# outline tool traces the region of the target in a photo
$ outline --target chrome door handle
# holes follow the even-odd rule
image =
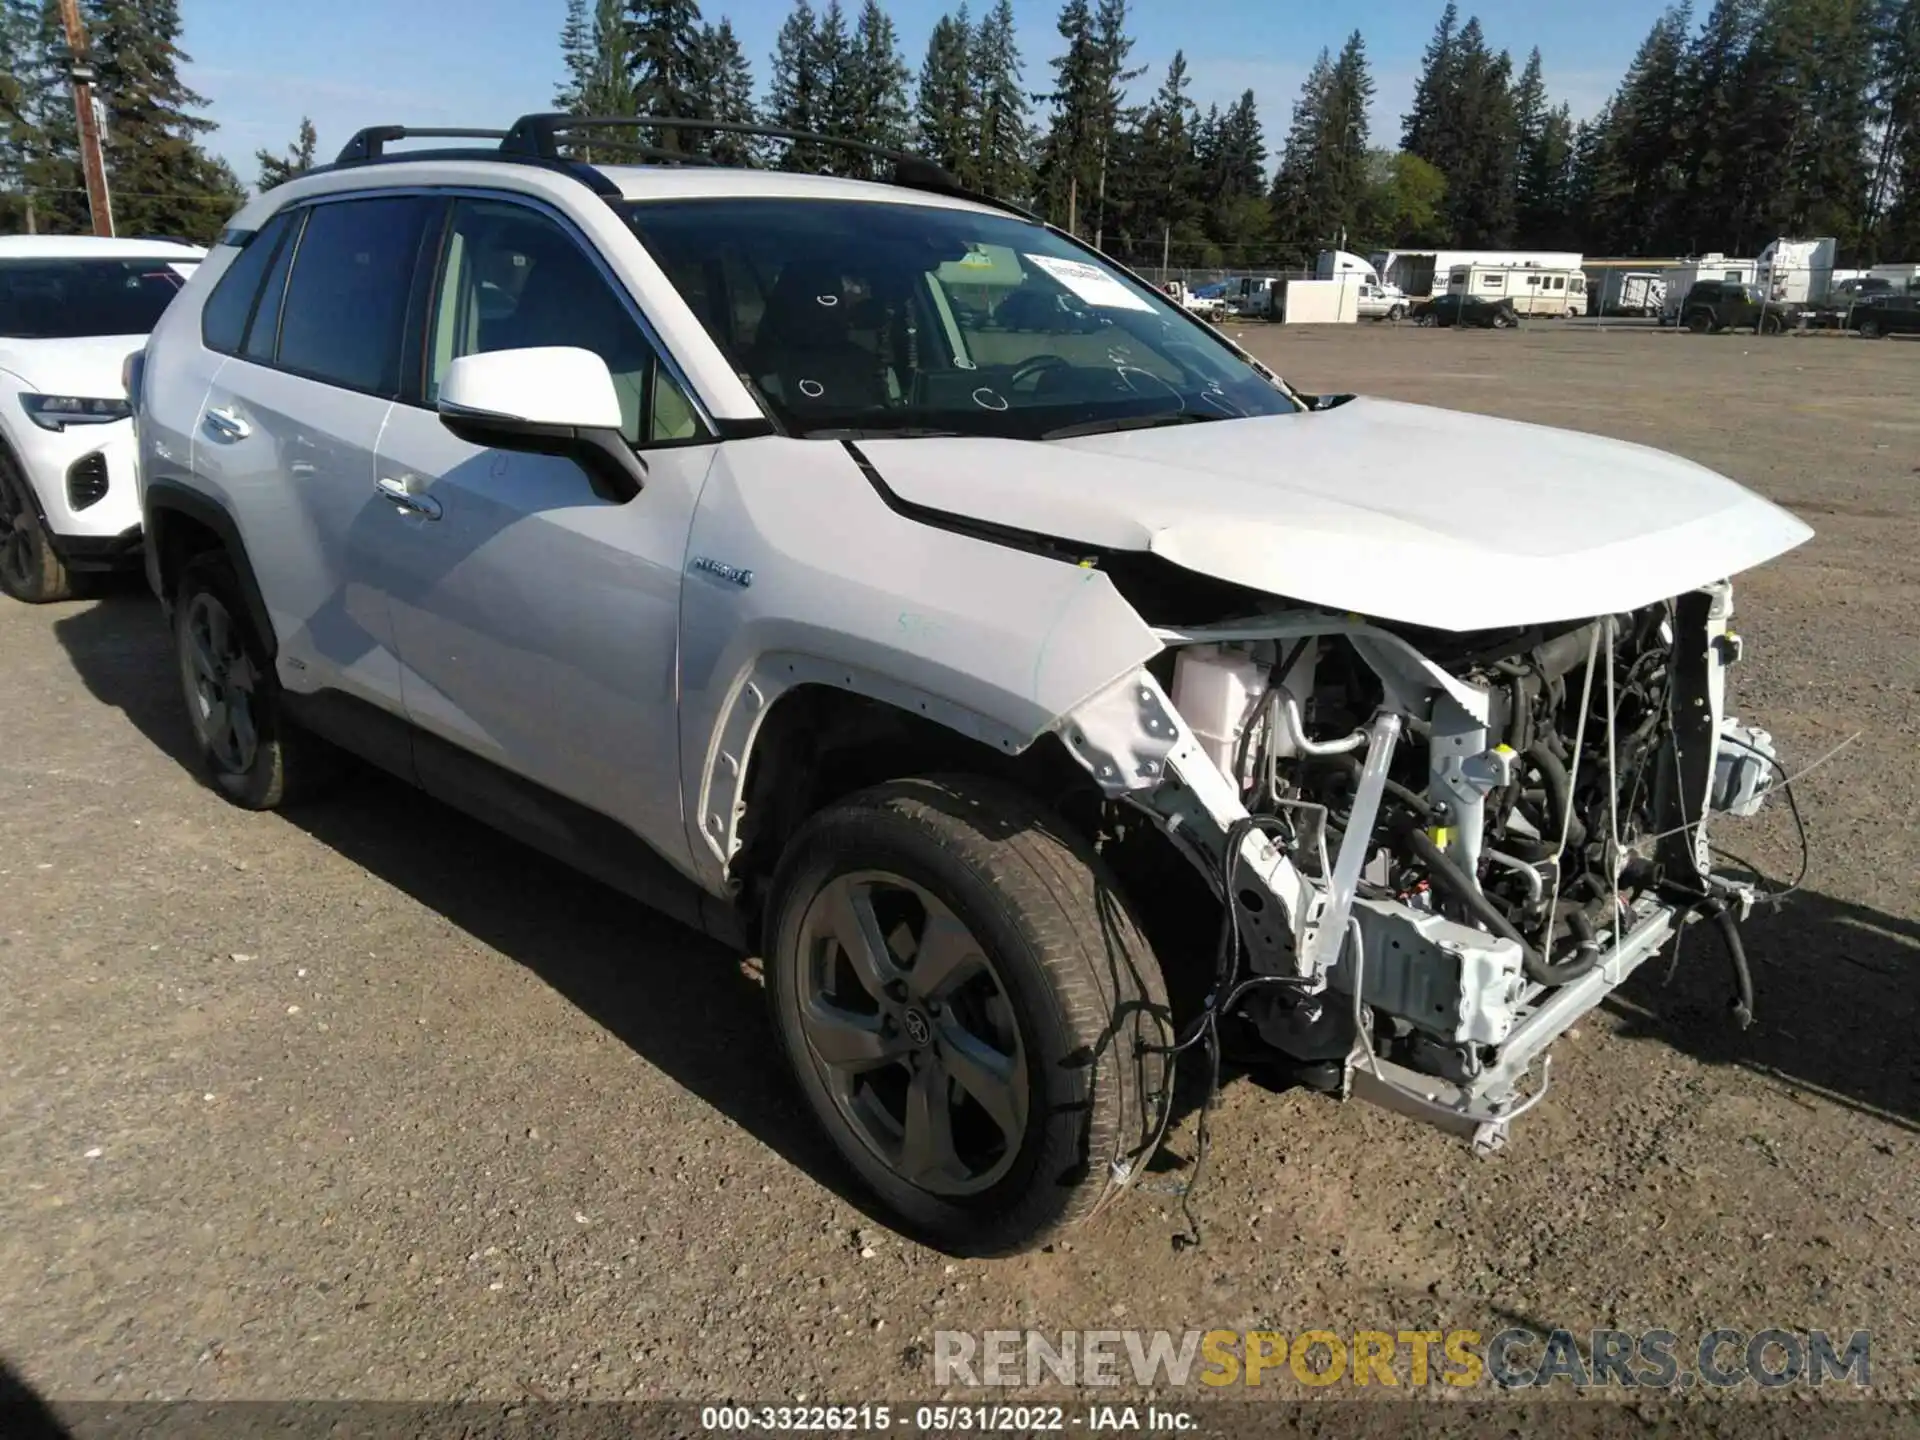
[[[443,512],[440,503],[429,495],[414,494],[410,488],[411,478],[403,479],[382,477],[376,482],[379,493],[393,503],[397,508],[430,520],[438,519]]]
[[[204,415],[204,426],[215,438],[232,441],[243,439],[252,434],[250,424],[232,409],[208,408]]]

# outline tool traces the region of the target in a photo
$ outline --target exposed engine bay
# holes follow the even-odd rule
[[[1733,971],[1736,1019],[1750,1020],[1753,998],[1737,927],[1754,900],[1752,889],[1714,874],[1706,824],[1713,811],[1753,814],[1777,776],[1770,737],[1724,716],[1725,675],[1741,648],[1730,627],[1731,587],[1724,582],[1630,613],[1520,630],[1457,634],[1291,608],[1239,622],[1158,631],[1169,652],[1065,717],[1061,737],[1111,798],[1150,812],[1159,828],[1200,868],[1224,906],[1219,966],[1204,1018],[1239,1049],[1264,1050],[1327,1089],[1377,1100],[1498,1149],[1510,1123],[1547,1091],[1547,1046],[1694,918],[1717,927]]]

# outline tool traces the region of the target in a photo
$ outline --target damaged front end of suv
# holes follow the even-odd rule
[[[1500,631],[1446,632],[1275,602],[1240,621],[1155,630],[1167,651],[1064,716],[1057,733],[1109,800],[1141,813],[1200,870],[1228,917],[1201,1019],[1232,1052],[1271,1059],[1322,1088],[1377,1101],[1494,1150],[1549,1087],[1547,1047],[1694,919],[1718,925],[1735,973],[1735,1015],[1744,1024],[1753,1002],[1737,927],[1754,899],[1751,888],[1715,873],[1707,829],[1715,812],[1754,813],[1777,776],[1770,737],[1726,714],[1726,671],[1740,656],[1729,583],[1719,582],[1624,613]]]

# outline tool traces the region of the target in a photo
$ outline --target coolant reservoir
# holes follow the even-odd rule
[[[1233,772],[1234,753],[1247,724],[1251,723],[1267,690],[1268,667],[1241,651],[1219,646],[1192,646],[1180,650],[1175,657],[1172,699],[1199,743],[1223,773],[1239,783]]]

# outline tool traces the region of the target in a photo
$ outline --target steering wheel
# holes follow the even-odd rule
[[[1037,380],[1042,376],[1057,370],[1072,368],[1070,362],[1057,354],[1045,353],[1033,357],[1017,366],[1007,380],[1008,389],[1018,387],[1028,380]]]

